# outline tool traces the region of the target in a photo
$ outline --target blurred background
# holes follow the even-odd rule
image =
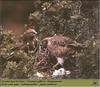
[[[23,31],[24,23],[25,25],[28,21],[28,19],[29,13],[33,11],[34,9],[33,8],[33,4],[34,0],[0,0],[0,25],[2,25],[8,29],[10,29],[14,31],[15,32],[17,33],[15,34],[19,34],[23,32]]]
[[[41,3],[39,2],[51,1],[53,0],[0,0],[0,25],[2,25],[8,29],[10,29],[16,32],[16,34],[19,34],[23,32],[23,28],[24,24],[27,24],[28,22],[28,18],[29,14],[33,12],[37,9],[39,9],[39,5],[38,7],[39,4],[41,7]],[[88,14],[92,14],[94,12],[90,9],[94,9],[94,10],[98,9],[98,4],[99,4],[98,0],[80,0],[82,1],[82,5],[81,9],[82,13],[84,13],[85,16],[91,16]],[[76,0],[71,0],[74,1]]]

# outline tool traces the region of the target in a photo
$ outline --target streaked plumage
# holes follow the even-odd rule
[[[45,38],[44,40],[43,38],[43,44],[44,46],[43,47],[47,48],[51,55],[55,56],[57,58],[58,64],[55,65],[58,65],[59,64],[63,66],[64,61],[64,57],[67,56],[71,55],[75,53],[75,49],[73,48],[77,48],[83,46],[83,45],[79,43],[68,37],[61,35],[53,35],[55,36]]]

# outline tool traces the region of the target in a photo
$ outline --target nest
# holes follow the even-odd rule
[[[47,52],[43,51],[43,52],[38,53],[35,59],[35,61],[33,67],[38,70],[46,71],[51,68],[51,64],[49,63],[51,63],[49,55]]]

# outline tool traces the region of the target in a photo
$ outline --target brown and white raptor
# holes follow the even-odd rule
[[[52,67],[54,68],[60,64],[62,67],[63,65],[65,60],[64,57],[75,53],[75,49],[78,48],[84,48],[84,45],[80,43],[79,43],[76,41],[68,37],[61,35],[53,35],[55,36],[44,38],[42,41],[42,47],[43,49],[47,49],[49,51],[50,55],[54,56],[57,60],[57,63]]]

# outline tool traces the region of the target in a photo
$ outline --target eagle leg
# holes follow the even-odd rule
[[[59,64],[58,61],[53,67],[54,70]]]
[[[57,57],[57,63],[53,66],[54,70],[59,64],[63,67],[64,61],[64,59],[60,57]]]

